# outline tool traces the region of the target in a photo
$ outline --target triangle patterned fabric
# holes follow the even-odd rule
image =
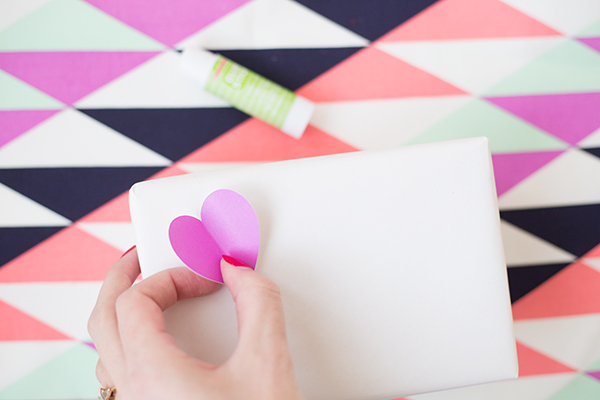
[[[258,163],[480,136],[490,138],[522,377],[514,381],[417,396],[413,400],[530,398],[541,399],[589,399],[600,397],[600,348],[597,336],[600,326],[600,0],[458,0],[348,0],[342,3],[331,0],[40,0],[33,2],[5,2],[0,13],[0,315],[0,360],[20,359],[21,363],[0,362],[0,399],[76,399],[96,397],[98,385],[93,372],[98,358],[84,323],[107,271],[133,241],[127,199],[127,189],[137,181],[248,163]],[[192,86],[178,74],[179,49],[202,47],[217,51],[316,102],[316,111],[305,134],[297,141]]]

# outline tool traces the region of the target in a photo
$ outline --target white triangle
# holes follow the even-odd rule
[[[600,0],[499,0],[505,3],[541,22],[558,31],[567,35],[574,35],[600,18]]]
[[[7,144],[0,149],[0,168],[78,167],[156,166],[165,166],[170,165],[171,161],[123,135],[76,110],[68,109],[53,116]]]
[[[101,222],[99,223],[77,223],[77,227],[97,238],[124,252],[136,244],[133,226],[130,222]]]
[[[509,223],[501,220],[501,229],[505,253],[506,262],[509,267],[514,266],[520,266],[567,263],[573,262],[577,257]]]
[[[559,374],[528,376],[514,380],[504,381],[437,392],[413,396],[406,398],[412,400],[519,400],[544,400],[559,390],[579,375],[575,373],[559,373]]]
[[[235,167],[242,167],[246,166],[260,164],[253,162],[239,162],[235,163],[225,162],[221,162],[219,163],[181,163],[177,164],[177,167],[189,173],[206,172],[220,170]]]
[[[440,41],[426,41],[391,43],[380,43],[376,47],[394,56],[436,76],[472,94],[480,94],[493,85],[547,51],[563,42],[564,38],[549,37],[547,38],[487,39]]]
[[[79,344],[78,342],[66,340],[58,340],[54,341],[8,341],[0,342],[0,352],[3,362],[0,362],[0,389],[7,387],[8,385],[25,376],[71,348]]]
[[[239,49],[305,48],[323,48],[362,47],[368,45],[368,40],[341,26],[310,9],[294,1],[288,0],[254,0],[239,8],[188,38],[178,44],[178,48]]]
[[[90,108],[191,108],[214,107],[230,107],[225,101],[205,91],[198,85],[180,72],[181,57],[177,51],[167,51],[121,76],[77,102],[76,107],[81,109]]]
[[[446,96],[444,97],[421,97],[384,100],[374,100],[328,103],[318,103],[311,119],[311,124],[331,135],[359,149],[368,150],[384,149],[401,145],[433,125],[465,104],[470,100],[471,96]]]
[[[586,258],[581,259],[581,263],[582,262],[586,265],[600,272],[600,257],[590,258],[584,257]]]
[[[24,1],[4,0],[0,0],[0,32],[27,15],[36,10],[51,0],[28,0]]]
[[[578,205],[600,203],[600,159],[584,151],[572,148],[561,155],[501,196],[499,200],[499,205],[502,210],[529,208],[536,208]]]
[[[600,147],[600,128],[595,131],[586,137],[585,139],[578,143],[578,146],[584,148],[595,148]]]
[[[61,332],[80,340],[89,341],[89,335],[87,331],[87,321],[95,305],[102,282],[50,282],[46,283],[10,283],[0,284],[0,299],[14,307],[28,314]]]
[[[600,358],[600,314],[590,314],[574,316],[516,321],[514,327],[516,338],[526,345],[578,370],[584,370]]]
[[[53,227],[66,226],[70,225],[71,221],[25,196],[2,184],[0,184],[0,219],[0,227]]]

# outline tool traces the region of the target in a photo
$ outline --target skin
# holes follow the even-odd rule
[[[88,324],[88,329],[100,356],[96,371],[98,379],[103,387],[117,387],[117,400],[176,398],[182,400],[226,399],[233,400],[303,399],[295,378],[286,336],[283,309],[280,293],[276,284],[249,268],[233,266],[222,260],[221,268],[225,284],[231,292],[235,302],[238,321],[238,344],[230,358],[223,365],[214,365],[192,357],[181,350],[166,330],[163,311],[180,300],[210,294],[222,286],[205,279],[184,267],[165,270],[133,285],[140,272],[136,249],[125,255],[111,268],[103,285]]]

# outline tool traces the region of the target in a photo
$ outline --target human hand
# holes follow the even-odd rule
[[[304,399],[295,380],[292,362],[287,344],[282,302],[277,285],[250,268],[236,267],[222,260],[221,267],[223,278],[235,301],[238,321],[238,344],[230,358],[223,365],[214,365],[192,357],[180,349],[173,338],[166,331],[163,311],[180,300],[209,294],[219,289],[220,285],[205,279],[184,267],[165,270],[133,285],[140,272],[136,249],[125,255],[111,268],[103,285],[88,324],[88,329],[100,356],[96,372],[98,379],[103,387],[117,387],[116,400],[189,399],[243,400],[262,399]]]

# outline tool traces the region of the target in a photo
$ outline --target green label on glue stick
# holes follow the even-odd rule
[[[224,99],[235,107],[276,127],[281,128],[296,96],[293,92],[220,55],[208,79],[204,89]]]

